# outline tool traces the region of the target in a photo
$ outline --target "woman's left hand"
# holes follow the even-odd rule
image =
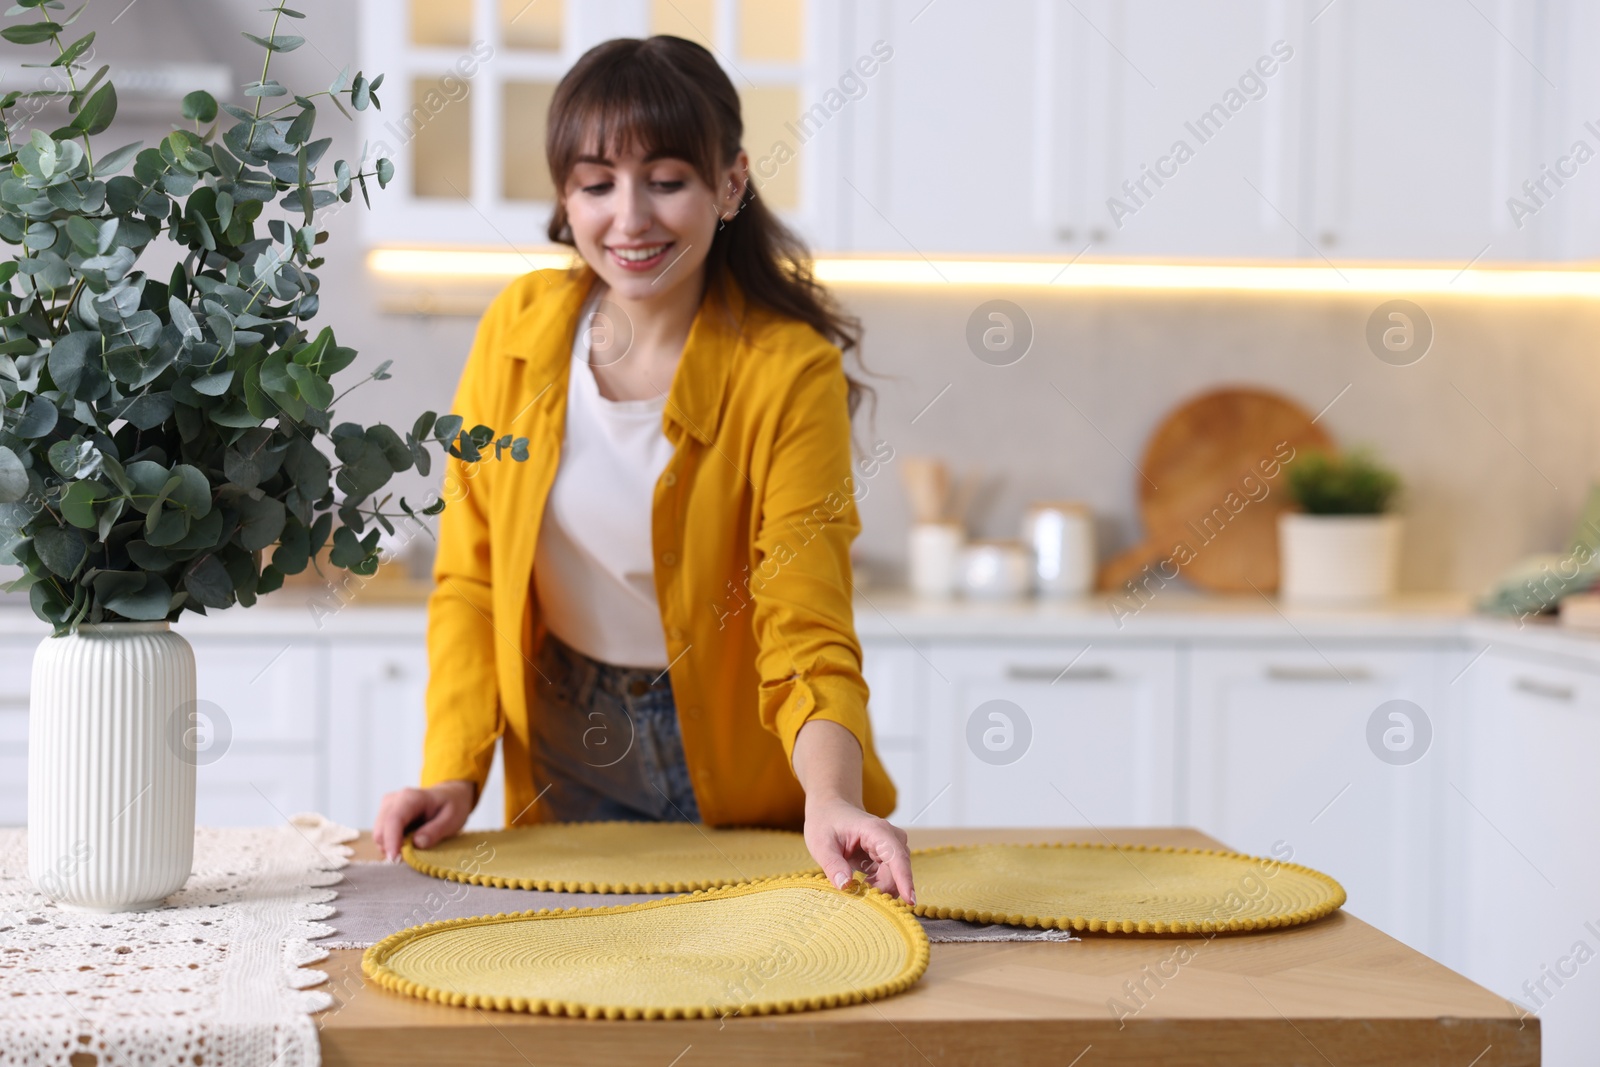
[[[915,902],[906,832],[842,798],[830,798],[807,802],[804,826],[804,837],[809,850],[831,882],[842,889],[857,870],[862,871],[870,885],[911,904]]]

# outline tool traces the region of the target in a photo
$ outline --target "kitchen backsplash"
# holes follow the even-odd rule
[[[983,479],[967,515],[972,536],[1015,537],[1030,499],[1077,498],[1096,512],[1102,557],[1139,537],[1136,464],[1155,422],[1181,400],[1219,384],[1254,384],[1282,392],[1315,414],[1341,445],[1369,445],[1398,469],[1407,483],[1400,506],[1407,518],[1402,587],[1414,591],[1476,591],[1520,555],[1562,547],[1600,458],[1594,413],[1600,406],[1600,305],[1572,300],[1419,298],[1435,334],[1426,356],[1408,367],[1382,362],[1366,344],[1367,319],[1388,296],[1059,292],[989,288],[856,289],[838,289],[840,300],[865,326],[864,358],[877,399],[859,412],[857,438],[879,458],[928,453]],[[381,317],[358,274],[329,276],[324,307],[339,308],[341,341],[359,346],[364,362],[393,357],[395,379],[351,394],[349,417],[397,419],[447,402],[470,343],[473,325],[468,319]],[[909,505],[893,458],[874,466],[857,492],[864,526],[857,553],[870,581],[903,580]],[[1026,356],[1008,367],[982,362],[967,346],[968,317],[982,302],[1008,298],[1027,314],[1035,335]]]
[[[914,454],[941,456],[956,473],[982,478],[967,513],[972,536],[1015,537],[1030,499],[1082,499],[1094,509],[1101,558],[1139,537],[1136,463],[1156,421],[1181,400],[1219,384],[1254,384],[1282,392],[1315,414],[1341,445],[1369,445],[1398,469],[1407,483],[1400,506],[1407,519],[1401,582],[1406,591],[1477,591],[1520,555],[1563,548],[1599,459],[1600,304],[1569,300],[1420,298],[1436,334],[1426,357],[1407,367],[1379,361],[1364,340],[1368,318],[1385,297],[1061,292],[988,288],[890,289],[838,289],[841,302],[864,322],[866,381],[877,395],[860,410],[856,435],[869,460],[857,492],[864,530],[857,544],[858,565],[870,584],[904,581],[909,505],[895,459]],[[423,409],[446,411],[475,329],[471,318],[382,315],[371,280],[355,269],[324,272],[322,321],[336,323],[339,339],[362,352],[352,374],[391,358],[393,379],[356,390],[340,405],[346,418],[407,424]],[[1014,365],[996,366],[977,359],[966,343],[968,317],[979,304],[999,297],[1021,306],[1035,330],[1030,350]],[[436,483],[409,475],[394,484],[417,499]]]

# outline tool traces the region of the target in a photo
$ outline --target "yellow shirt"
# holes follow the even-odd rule
[[[860,530],[841,351],[808,325],[749,303],[730,277],[724,309],[711,285],[693,321],[663,412],[663,429],[675,452],[655,485],[651,516],[656,588],[685,755],[702,820],[711,825],[801,826],[804,795],[789,766],[796,734],[811,719],[833,720],[851,731],[863,748],[865,809],[884,817],[895,807],[896,791],[873,748],[859,643],[854,630],[849,546]],[[534,547],[561,451],[572,347],[581,306],[597,276],[586,267],[525,273],[496,297],[482,319],[450,411],[496,432],[529,438],[529,460],[489,459],[474,465],[447,458],[428,628],[427,729],[421,785],[460,778],[484,784],[498,739],[503,744],[506,826],[546,820],[529,758],[530,727],[540,712],[532,655],[543,632],[532,578]]]

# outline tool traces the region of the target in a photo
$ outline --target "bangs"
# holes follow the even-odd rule
[[[619,55],[570,86],[570,94],[558,94],[552,102],[546,149],[552,178],[559,196],[578,158],[597,155],[614,161],[634,149],[642,156],[665,155],[688,161],[708,185],[714,185],[717,166],[716,135],[707,120],[708,100],[684,74],[645,47],[629,55]]]

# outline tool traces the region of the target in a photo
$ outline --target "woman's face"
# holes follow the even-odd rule
[[[627,154],[614,159],[594,153],[580,156],[569,177],[563,198],[578,253],[593,267],[617,297],[645,302],[689,280],[698,280],[716,230],[736,212],[749,170],[744,151],[721,178],[721,190],[710,189],[687,161],[672,157],[644,158],[637,148],[630,147]]]

